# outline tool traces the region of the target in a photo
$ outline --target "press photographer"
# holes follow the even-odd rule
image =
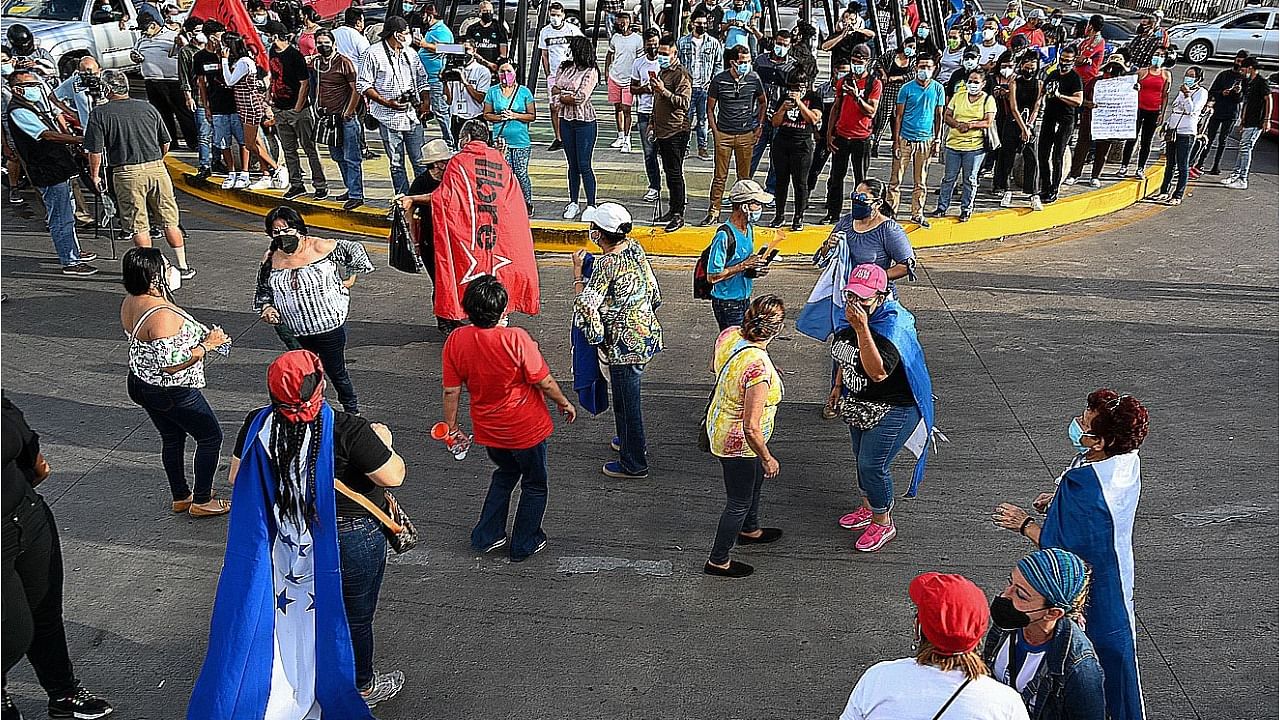
[[[442,72],[443,87],[450,111],[451,135],[457,139],[461,126],[468,120],[480,118],[483,113],[486,94],[492,84],[492,73],[480,60],[476,51],[476,43],[472,40],[466,40],[464,44],[464,54],[459,56],[460,64],[455,67],[450,67]]]
[[[405,166],[406,156],[413,167],[415,177],[427,169],[421,157],[424,140],[423,118],[429,116],[430,100],[426,71],[418,55],[409,46],[410,35],[406,21],[402,17],[392,16],[385,20],[378,44],[372,46],[360,58],[356,88],[369,102],[369,117],[378,128],[387,155],[394,189],[397,194],[408,193],[409,181]]]

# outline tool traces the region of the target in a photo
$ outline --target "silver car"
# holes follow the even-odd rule
[[[92,54],[104,69],[126,69],[135,67],[136,63],[130,58],[130,52],[141,36],[136,27],[137,12],[130,0],[6,0],[3,11],[5,29],[12,24],[24,24],[32,33],[39,47],[51,53],[62,76],[68,76],[82,57]]]
[[[1245,50],[1264,59],[1274,61],[1280,58],[1280,30],[1277,26],[1280,14],[1276,7],[1250,6],[1224,14],[1208,22],[1195,22],[1176,25],[1168,30],[1170,42],[1181,48],[1184,58],[1191,63],[1202,63],[1209,59],[1234,56],[1239,50]]]

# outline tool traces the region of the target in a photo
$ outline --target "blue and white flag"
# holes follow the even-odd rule
[[[276,481],[269,457],[271,427],[275,421],[270,408],[264,408],[251,423],[234,490],[225,557],[214,604],[208,650],[188,708],[187,720],[369,720],[373,717],[355,685],[354,657],[342,596],[334,483],[321,481],[308,488],[308,478],[333,479],[333,412],[326,402],[320,411],[319,438],[308,436],[290,478],[300,498],[314,493],[315,519],[298,523],[281,511],[276,501]],[[314,476],[304,470],[312,442],[318,443]]]
[[[853,269],[849,264],[848,255],[842,247],[823,270],[796,320],[796,328],[801,333],[823,342],[828,341],[834,333],[849,326],[844,314],[843,290]]]
[[[1107,711],[1110,720],[1141,720],[1145,717],[1136,652],[1136,625],[1134,611],[1134,559],[1132,549],[1133,525],[1141,488],[1140,461],[1137,450],[1096,462],[1080,464],[1064,473],[1046,516],[1040,539],[1042,548],[1056,547],[1075,553],[1089,564],[1092,572],[1090,596],[1085,615],[1085,631],[1094,646],[1103,669]]]

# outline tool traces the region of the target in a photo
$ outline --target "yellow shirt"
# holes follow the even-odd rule
[[[756,457],[755,453],[746,442],[743,424],[744,399],[747,388],[762,383],[769,385],[760,423],[766,442],[772,434],[776,409],[783,396],[782,382],[765,349],[748,343],[734,326],[722,332],[715,343],[714,363],[719,381],[708,409],[706,421],[712,452],[716,457]],[[743,345],[748,347],[735,354]]]
[[[996,113],[995,98],[984,92],[972,103],[967,92],[962,90],[954,95],[948,104],[948,108],[956,121],[973,123],[983,120],[986,115]],[[984,129],[976,128],[963,132],[953,127],[949,128],[946,144],[947,148],[960,151],[982,150]]]

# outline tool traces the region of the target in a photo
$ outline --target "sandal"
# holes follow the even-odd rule
[[[189,514],[194,517],[206,517],[222,515],[230,512],[231,506],[230,501],[217,498],[212,498],[209,503],[203,505],[191,503],[189,510]]]
[[[172,511],[176,514],[187,512],[193,503],[193,495],[188,495],[186,499],[172,502]]]

